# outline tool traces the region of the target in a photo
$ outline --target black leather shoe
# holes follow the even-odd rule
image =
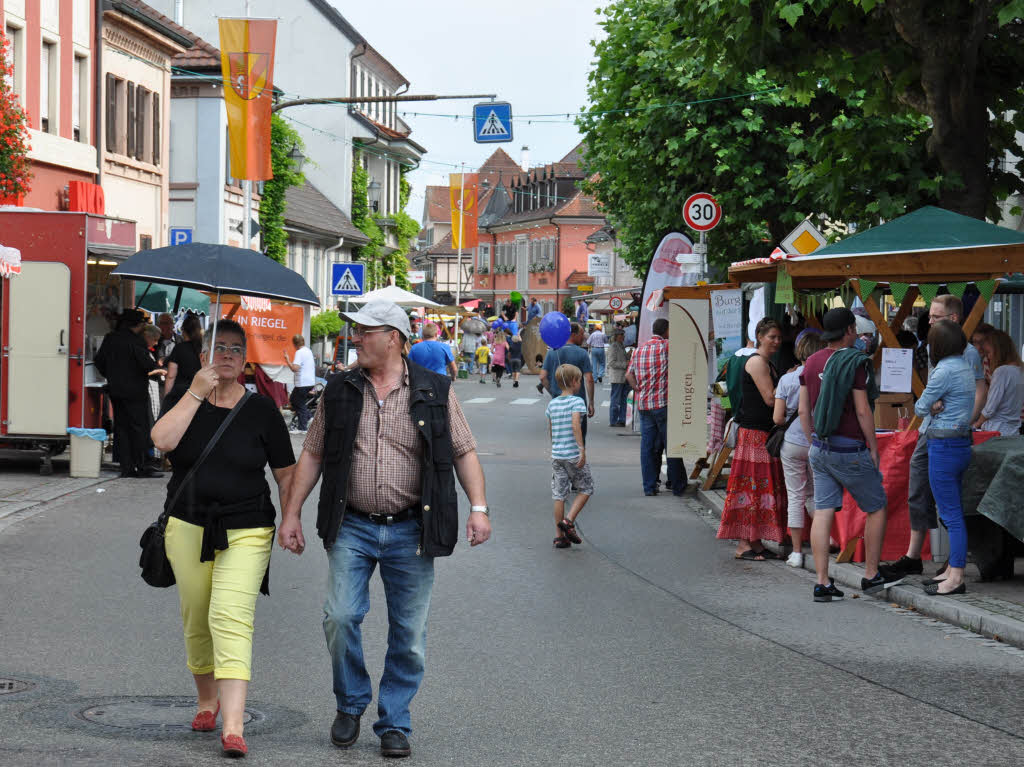
[[[933,596],[944,596],[961,595],[966,593],[966,583],[961,583],[960,585],[948,592],[939,592],[939,584],[929,585],[924,587],[924,593]]]
[[[381,755],[385,757],[396,758],[403,758],[411,756],[411,747],[407,738],[404,733],[396,730],[385,731],[381,736]]]
[[[332,743],[336,746],[342,748],[347,748],[352,746],[358,738],[360,731],[360,716],[349,714],[344,712],[338,711],[335,719],[332,725],[330,735]]]
[[[135,476],[139,478],[161,478],[164,476],[163,472],[157,471],[150,467],[144,467],[138,471],[138,472]]]

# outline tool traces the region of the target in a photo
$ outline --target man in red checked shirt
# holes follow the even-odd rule
[[[656,496],[660,473],[661,455],[667,444],[668,386],[668,346],[669,324],[666,318],[658,318],[653,324],[651,338],[633,353],[626,377],[635,392],[634,400],[641,424],[641,462],[643,489],[646,496]],[[671,458],[667,458],[667,484],[676,496],[681,496],[686,489],[685,470],[682,458]]]

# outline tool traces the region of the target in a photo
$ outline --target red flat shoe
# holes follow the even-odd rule
[[[206,732],[216,730],[216,718],[220,709],[220,705],[218,701],[217,707],[215,711],[199,711],[192,722],[191,727],[193,731],[199,731]]]
[[[226,736],[222,735],[221,739],[224,756],[233,758],[239,758],[247,756],[247,747],[243,737],[239,735],[230,734]]]

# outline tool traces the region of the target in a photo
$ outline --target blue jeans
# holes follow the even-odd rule
[[[605,362],[606,360],[605,349],[602,347],[591,349],[590,353],[593,371],[592,372],[595,379],[602,379],[605,371]]]
[[[638,411],[641,427],[641,462],[643,489],[646,494],[655,492],[661,469],[661,456],[667,445],[667,407]],[[683,459],[669,457],[667,461],[667,480],[671,484],[674,495],[682,495],[685,488]]]
[[[423,523],[414,519],[387,526],[374,523],[364,517],[350,513],[345,516],[336,541],[329,553],[329,577],[323,624],[328,647],[332,657],[334,690],[338,711],[360,716],[372,699],[371,681],[365,667],[360,626],[369,608],[369,580],[378,563],[385,591],[389,622],[388,647],[378,693],[378,719],[372,728],[378,736],[389,729],[411,734],[410,704],[422,680],[425,666],[426,627],[434,575],[433,557],[416,555]]]
[[[946,528],[950,539],[949,566],[959,568],[965,567],[967,551],[967,536],[961,500],[962,476],[971,460],[972,440],[966,437],[940,438],[928,437],[928,474],[930,487],[936,503],[938,514]]]
[[[609,421],[610,425],[624,424],[626,419],[626,404],[628,393],[630,388],[628,383],[611,383],[611,392]]]

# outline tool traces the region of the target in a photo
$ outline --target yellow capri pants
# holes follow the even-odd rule
[[[199,562],[204,528],[169,516],[165,536],[166,553],[175,575],[179,592],[188,667],[193,674],[201,675],[213,673],[216,679],[235,679],[250,680],[255,603],[270,558],[274,532],[274,527],[232,529],[227,531],[229,548],[216,552],[213,562]]]

